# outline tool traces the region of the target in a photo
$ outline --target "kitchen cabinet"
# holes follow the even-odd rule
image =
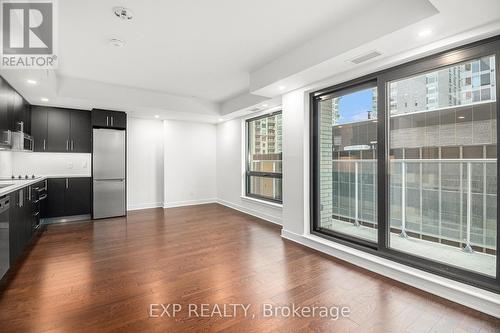
[[[49,218],[65,216],[65,204],[66,182],[66,178],[58,178],[56,179],[48,179],[47,186],[47,190],[46,209],[42,218]]]
[[[91,117],[90,112],[86,111],[76,110],[72,110],[70,120],[70,148],[71,152],[86,153],[91,151],[91,135],[92,131],[91,126]]]
[[[89,111],[38,106],[34,106],[31,115],[32,125],[31,123],[34,142],[34,152],[66,152],[91,153],[91,116]]]
[[[67,110],[63,109],[52,108],[48,113],[47,140],[47,151],[54,152],[65,152],[69,151],[70,147],[70,114]]]
[[[32,134],[34,142],[34,152],[42,152],[47,151],[48,133],[47,129],[48,127],[48,112],[47,108],[39,107],[33,107],[31,116],[32,128]]]
[[[54,218],[58,217],[90,214],[91,194],[91,177],[78,177],[76,178],[58,178],[48,179],[47,197],[46,207],[43,218]]]
[[[9,88],[7,83],[4,79],[0,77],[0,96],[2,96],[0,99],[0,130],[6,130],[10,129],[11,124],[10,123],[9,115],[8,111],[9,107],[9,100],[10,94],[9,96],[8,90]]]
[[[6,80],[0,77],[0,130],[6,130],[17,131],[21,130],[21,123],[24,132],[31,135],[31,106]]]
[[[21,256],[23,251],[30,243],[33,235],[32,227],[33,211],[33,203],[31,199],[31,192],[32,188],[29,186],[14,192],[10,194],[9,226],[9,241],[10,261],[11,265]]]
[[[113,111],[105,110],[94,109],[92,112],[92,123],[93,127],[107,128],[122,129],[126,129],[126,125],[127,121],[126,117],[126,113],[117,111]]]

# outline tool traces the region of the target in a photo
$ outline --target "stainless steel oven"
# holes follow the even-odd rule
[[[39,227],[40,227],[41,223],[41,213],[43,210],[43,206],[47,197],[47,179],[32,186],[32,195],[31,199],[33,203],[33,216],[32,231],[34,234]]]

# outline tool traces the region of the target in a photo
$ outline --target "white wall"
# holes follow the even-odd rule
[[[12,152],[12,174],[17,175],[31,175],[33,174],[39,176],[78,176],[91,177],[91,153],[45,153],[23,152]]]
[[[161,120],[151,120],[128,117],[127,132],[127,210],[150,208],[163,206],[163,189],[164,185],[163,172],[163,125]]]
[[[283,96],[282,120],[283,122],[283,198],[283,230],[291,231],[295,233],[302,234],[308,230],[307,222],[309,221],[308,214],[309,210],[308,201],[309,196],[308,167],[308,116],[306,101],[303,90],[299,90],[287,94]]]
[[[170,207],[211,202],[215,202],[217,193],[216,186],[216,126],[211,124],[207,124],[168,120],[164,120],[164,171],[165,186],[164,193],[164,207]]]
[[[257,216],[261,218],[278,224],[282,224],[282,208],[275,205],[271,205],[248,199],[243,198],[244,188],[244,144],[245,140],[244,135],[244,119],[240,118],[217,124],[217,196],[219,203],[244,212]]]

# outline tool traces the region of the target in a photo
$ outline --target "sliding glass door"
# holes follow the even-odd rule
[[[320,227],[325,231],[348,237],[358,238],[373,242],[377,242],[377,165],[376,161],[377,129],[377,89],[374,83],[368,83],[337,92],[323,97],[318,103],[320,128],[321,133],[319,138],[321,150],[320,157],[320,174],[321,190],[320,194],[321,208],[321,214]]]
[[[497,216],[497,119],[495,55],[470,60],[418,75],[393,81],[388,83],[389,108],[389,135],[390,157],[389,161],[390,207],[390,244],[391,248],[411,254],[491,276],[496,276]]]
[[[498,82],[500,38],[474,44],[376,73],[311,94],[311,233],[402,263],[493,291],[500,292],[498,244],[499,235],[498,218],[498,150],[498,122],[499,106],[496,99],[500,93]]]

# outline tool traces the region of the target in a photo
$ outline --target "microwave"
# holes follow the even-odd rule
[[[34,147],[34,142],[32,136],[29,135],[23,132],[18,131],[20,132],[13,132],[11,133],[12,139],[12,150],[23,151],[33,151]]]
[[[12,147],[12,132],[9,130],[0,130],[0,150],[4,150],[6,149],[10,150]]]

